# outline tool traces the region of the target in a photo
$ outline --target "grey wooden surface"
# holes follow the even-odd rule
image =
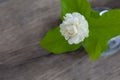
[[[48,30],[56,26],[60,23],[59,16],[60,18],[60,5],[59,0],[0,0],[0,80],[120,80],[119,74],[120,75],[119,69],[120,65],[119,63],[120,61],[120,56],[119,51],[116,55],[106,58],[102,58],[96,62],[92,62],[83,50],[79,50],[68,54],[58,55],[52,55],[50,54],[39,46],[39,42]],[[93,6],[94,7],[98,6],[99,7],[101,6],[115,8],[119,8],[120,6],[120,0],[106,0],[102,1],[100,0],[95,1],[97,2],[92,2]]]
[[[113,56],[106,58],[100,58],[102,59],[95,61],[97,62],[93,62],[88,58],[90,57],[79,54],[81,53],[85,53],[82,51],[76,51],[74,54],[74,52],[69,54],[59,55],[51,55],[37,58],[29,60],[29,61],[24,64],[20,65],[16,67],[11,68],[3,70],[1,70],[0,76],[1,76],[0,80],[120,80],[120,55],[119,53]],[[84,57],[81,57],[82,56]]]
[[[52,0],[54,1],[48,0],[1,0],[0,7],[0,65],[9,65],[7,64],[14,65],[19,64],[23,62],[28,59],[34,58],[40,56],[48,54],[48,53],[39,46],[39,42],[44,35],[51,27],[56,27],[59,22],[60,8],[59,1],[57,0]],[[53,4],[54,2],[54,6]]]

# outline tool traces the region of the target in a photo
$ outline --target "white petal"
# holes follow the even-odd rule
[[[89,32],[88,23],[84,16],[79,13],[75,12],[71,14],[70,13],[66,14],[65,18],[64,16],[64,21],[63,22],[60,26],[60,31],[61,33],[65,38],[67,41],[68,39],[68,43],[71,44],[78,44],[83,41],[84,41],[85,38],[89,36]]]

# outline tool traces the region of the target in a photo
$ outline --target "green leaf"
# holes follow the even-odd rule
[[[73,51],[79,48],[80,48],[81,44],[75,45],[76,44],[72,45],[69,45],[68,43],[61,34],[60,32],[60,28],[58,27],[54,29],[49,31],[43,39],[41,40],[40,45],[44,48],[50,52],[57,54],[64,53],[64,52]]]
[[[112,38],[118,35],[120,35],[120,10],[112,10],[104,14],[103,15],[103,16],[96,18],[91,17],[91,18],[89,22],[90,35],[89,38],[88,37],[85,41],[85,48],[86,50],[89,54],[92,60],[95,60],[101,56],[102,52],[106,50],[108,46],[108,41]]]
[[[91,12],[91,7],[89,2],[87,1],[89,0],[61,0],[61,5],[62,13],[61,17],[63,20],[63,15],[64,17],[66,13],[78,12],[85,16],[87,18],[88,18]]]
[[[99,18],[100,16],[98,11],[92,10],[91,11],[90,18]]]

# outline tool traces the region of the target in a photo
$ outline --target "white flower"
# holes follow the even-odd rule
[[[68,43],[71,44],[78,44],[83,41],[85,41],[83,40],[89,36],[89,34],[88,23],[84,16],[79,13],[75,12],[71,14],[69,13],[65,15],[64,20],[62,24],[60,24],[60,30],[61,34],[65,37],[66,40],[68,40]]]

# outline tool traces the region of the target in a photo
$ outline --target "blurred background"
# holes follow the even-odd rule
[[[120,0],[89,0],[92,4],[93,7],[105,7],[116,8],[120,8]]]

